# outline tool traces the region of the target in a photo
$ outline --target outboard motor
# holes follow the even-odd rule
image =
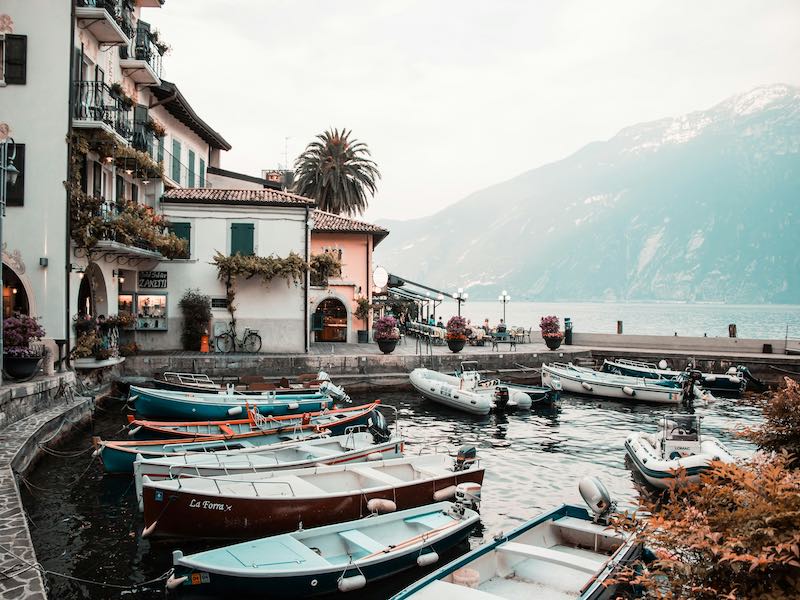
[[[321,382],[327,381],[331,381],[331,380],[330,376],[325,372],[326,371],[320,370],[317,375],[317,380]]]
[[[610,494],[602,482],[595,476],[588,476],[581,479],[579,483],[579,491],[582,497],[591,510],[593,522],[608,525],[611,513],[616,509],[616,502],[613,501]]]
[[[470,508],[474,510],[478,510],[481,502],[481,485],[474,482],[464,482],[456,486],[455,497],[454,511],[463,517],[465,508]]]
[[[462,445],[459,449],[456,458],[454,469],[456,472],[465,470],[471,467],[477,460],[477,451],[474,445]]]
[[[494,393],[495,406],[497,410],[505,410],[509,402],[510,396],[508,388],[504,386],[497,386]]]
[[[348,394],[341,387],[334,384],[330,381],[324,381],[320,386],[320,393],[328,396],[336,401],[345,402],[350,402],[351,400]]]
[[[372,434],[374,443],[380,443],[385,442],[391,439],[392,435],[387,422],[383,414],[377,410],[373,410],[368,419],[368,431]]]

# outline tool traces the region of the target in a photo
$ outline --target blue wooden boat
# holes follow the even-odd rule
[[[194,595],[212,595],[217,597],[302,598],[361,589],[369,583],[391,576],[404,570],[428,566],[439,560],[439,556],[465,539],[479,520],[478,514],[469,508],[450,502],[441,502],[432,505],[264,538],[186,556],[179,550],[173,552],[173,570],[166,584],[168,590],[180,589]]]
[[[600,502],[604,512],[596,511],[594,517],[580,506],[563,505],[531,520],[505,535],[501,535],[412,584],[394,596],[391,600],[493,600],[529,598],[539,600],[561,600],[565,599],[596,600],[615,598],[618,592],[613,585],[604,585],[616,567],[637,560],[642,552],[634,539],[608,528],[607,515],[613,507],[602,485],[592,478],[606,495]],[[584,488],[585,480],[581,482],[581,492],[588,501]]]
[[[97,437],[92,440],[96,449],[94,455],[99,456],[107,473],[133,473],[133,466],[138,454],[144,458],[153,458],[169,456],[177,456],[189,453],[208,453],[238,451],[252,451],[269,446],[274,448],[276,444],[284,445],[314,438],[322,435],[315,426],[306,426],[287,431],[267,432],[257,436],[249,436],[241,438],[226,438],[220,437],[196,441],[181,439],[130,441],[104,441]]]
[[[255,395],[245,395],[233,393],[203,393],[162,390],[131,386],[129,400],[134,402],[137,416],[141,418],[163,418],[206,421],[227,419],[235,416],[246,417],[248,408],[255,408],[263,415],[281,415],[320,411],[333,406],[333,398],[326,393],[293,394],[287,395],[271,392]]]

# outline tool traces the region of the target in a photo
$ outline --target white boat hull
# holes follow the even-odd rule
[[[542,368],[542,384],[555,388],[559,384],[563,391],[580,394],[631,401],[631,400],[666,404],[680,404],[683,399],[683,390],[652,383],[644,379],[619,376],[611,376],[599,377],[597,373],[588,369],[582,369],[569,365],[563,367],[544,364]]]
[[[488,393],[478,393],[471,391],[459,389],[459,379],[453,376],[444,375],[428,369],[420,368],[412,371],[409,377],[412,385],[420,394],[433,401],[458,410],[478,415],[486,415],[492,410],[492,396]]]

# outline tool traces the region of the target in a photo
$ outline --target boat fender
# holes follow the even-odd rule
[[[532,404],[532,401],[530,397],[527,393],[521,391],[517,391],[513,393],[512,399],[513,403],[517,406],[521,408],[530,408]]]
[[[658,364],[658,368],[662,370],[666,370],[668,366],[668,364],[665,359],[661,359]]]
[[[730,376],[730,381],[735,384],[739,384],[741,382],[741,378],[735,375],[731,375],[733,376]]]
[[[299,403],[295,402],[293,402],[288,404],[288,409],[291,410],[297,410],[299,407]]]
[[[625,394],[632,397],[635,396],[635,390],[629,386],[624,386],[622,389]]]
[[[708,375],[705,377],[705,381],[708,382],[715,382],[716,380],[716,376],[714,375]]]
[[[454,572],[452,576],[454,584],[473,589],[478,587],[480,583],[480,572],[474,569],[465,567]]]
[[[434,551],[430,551],[417,557],[417,564],[421,567],[425,567],[436,563],[439,559],[438,553]]]
[[[228,409],[227,413],[231,416],[237,415],[241,414],[242,410],[242,406],[236,406]]]
[[[454,497],[456,492],[456,486],[452,485],[447,487],[440,490],[434,492],[433,497],[434,502],[440,502]]]
[[[727,370],[727,374],[732,375],[738,374],[737,373],[737,368],[733,366],[732,366]]]
[[[367,461],[379,461],[383,459],[381,452],[374,452],[367,455]]]
[[[590,391],[593,389],[591,385],[587,382],[585,382],[585,381],[581,383],[582,387],[588,391]]]
[[[372,513],[384,514],[394,512],[397,510],[397,506],[395,502],[389,499],[377,498],[371,498],[367,504],[367,509]]]
[[[142,428],[142,426],[138,426],[128,431],[128,435],[132,437],[136,435]]]
[[[167,581],[166,586],[166,590],[174,590],[185,583],[188,578],[187,576],[175,577],[174,575],[170,575]]]
[[[360,574],[353,576],[340,578],[337,586],[340,592],[347,592],[362,589],[366,584],[366,578]]]

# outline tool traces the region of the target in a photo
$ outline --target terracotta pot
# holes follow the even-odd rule
[[[466,341],[465,339],[447,339],[447,343],[448,347],[451,351],[455,353],[460,352],[464,348]]]
[[[545,337],[543,338],[547,346],[551,350],[555,350],[559,348],[563,339],[563,335],[558,337]]]
[[[388,354],[394,351],[399,340],[376,340],[378,345],[380,349],[384,354]]]

